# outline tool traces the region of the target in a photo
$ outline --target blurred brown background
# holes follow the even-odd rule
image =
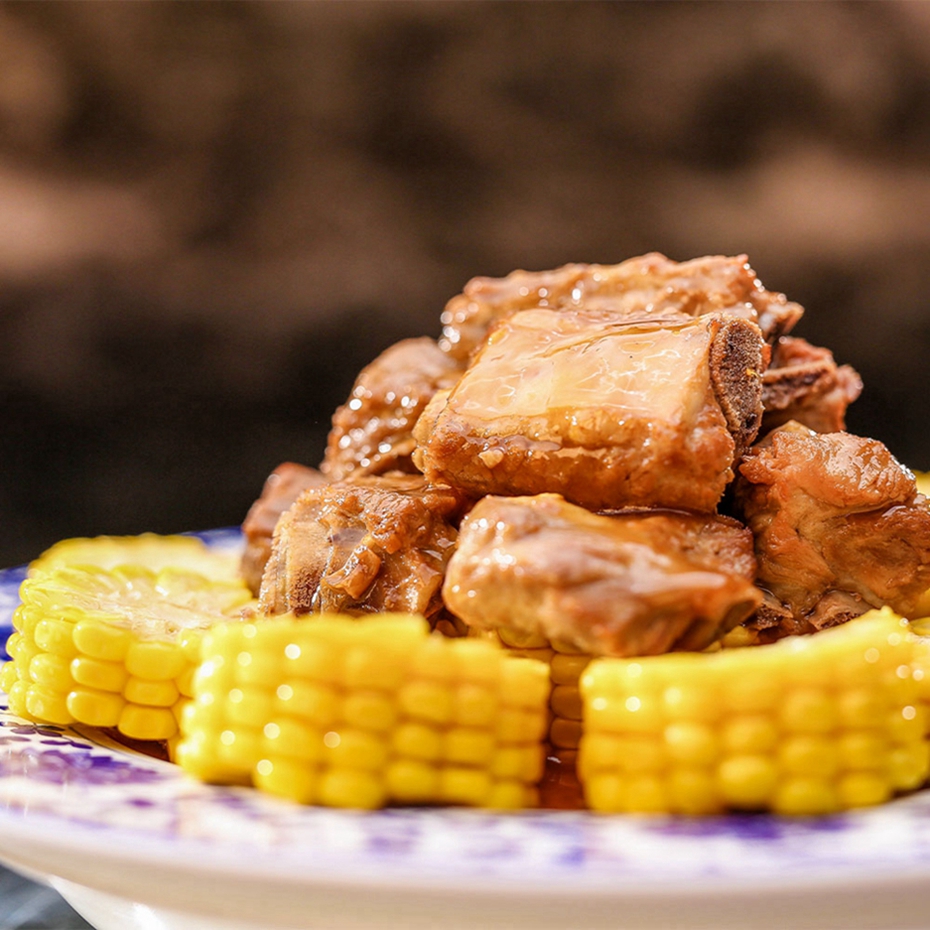
[[[860,369],[867,387],[849,416],[851,430],[881,438],[912,467],[930,468],[930,417],[925,400],[930,313],[930,6],[923,2],[459,3],[425,2],[10,3],[0,9],[0,565],[23,561],[62,535],[200,529],[240,522],[268,471],[284,459],[317,463],[332,409],[344,398],[358,369],[390,342],[407,335],[438,335],[441,306],[473,275],[550,267],[572,260],[614,262],[655,248],[679,260],[705,254],[746,252],[763,281],[808,308],[798,332]]]

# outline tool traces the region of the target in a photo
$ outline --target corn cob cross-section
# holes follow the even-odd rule
[[[218,550],[207,546],[201,539],[191,536],[146,533],[134,536],[103,536],[65,539],[54,544],[29,565],[29,576],[58,568],[91,566],[97,568],[110,569],[124,565],[140,566],[155,572],[170,569],[197,574],[219,581],[237,581],[239,577],[239,555],[235,552]]]
[[[7,691],[12,711],[27,718],[63,725],[78,723],[99,727],[113,727],[127,737],[143,740],[171,740],[177,733],[179,711],[192,692],[191,680],[199,658],[199,639],[205,629],[238,613],[252,596],[240,582],[212,581],[200,575],[166,569],[157,573],[141,567],[128,565],[113,569],[69,567],[37,572],[21,584],[21,603],[13,616],[14,631],[6,647],[13,660],[0,669],[0,687]]]
[[[631,660],[597,659],[581,678],[585,725],[579,756],[579,772],[589,807],[599,811],[662,812],[698,815],[732,809],[773,811],[782,814],[813,815],[880,803],[899,792],[917,789],[929,775],[926,700],[928,676],[922,665],[920,643],[903,620],[886,607],[833,629],[764,646],[702,654],[675,654]]]
[[[247,784],[300,802],[342,807],[375,808],[390,804],[455,804],[509,808],[533,806],[542,771],[548,676],[545,664],[510,656],[490,642],[430,635],[425,619],[408,615],[374,615],[361,619],[325,614],[309,622],[286,617],[219,626],[203,637],[203,662],[194,679],[194,701],[184,710],[177,762],[188,771],[210,782]]]

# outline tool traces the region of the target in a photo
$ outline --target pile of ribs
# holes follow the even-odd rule
[[[910,618],[926,612],[930,575],[930,510],[911,473],[878,441],[844,432],[846,410],[863,388],[858,374],[826,350],[789,335],[804,309],[762,285],[744,257],[709,256],[678,264],[655,252],[614,265],[572,264],[550,271],[473,279],[444,309],[440,339],[410,338],[388,348],[359,374],[347,402],[336,411],[320,469],[287,462],[273,472],[243,524],[247,547],[241,568],[264,613],[411,611],[424,615],[447,636],[505,628],[564,642],[589,655],[635,656],[708,648],[739,626],[743,643],[764,643],[837,625],[883,604]]]

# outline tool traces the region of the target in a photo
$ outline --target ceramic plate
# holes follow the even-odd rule
[[[408,809],[361,813],[299,807],[249,790],[202,786],[168,764],[108,742],[88,731],[24,723],[10,714],[0,694],[0,860],[52,883],[101,930],[301,927],[306,928],[441,928],[762,927],[930,927],[930,791],[872,810],[823,819],[789,820],[766,816],[737,816],[696,820],[598,816],[567,812],[531,812],[507,815],[461,810]],[[0,638],[5,639],[23,570],[0,572]],[[238,545],[234,532],[203,534],[212,546]]]

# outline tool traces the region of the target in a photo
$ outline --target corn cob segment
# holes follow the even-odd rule
[[[26,718],[63,725],[78,723],[98,727],[114,727],[126,737],[142,740],[170,740],[177,734],[180,709],[191,696],[193,672],[199,660],[199,639],[206,628],[236,615],[252,596],[241,582],[212,581],[200,575],[168,570],[157,573],[135,566],[123,566],[110,571],[100,568],[64,568],[42,571],[26,579],[20,590],[21,603],[13,615],[14,631],[6,647],[13,659],[0,670],[0,686],[8,693],[11,711]]]
[[[546,807],[575,809],[583,806],[583,798],[576,772],[577,752],[582,732],[582,703],[579,690],[580,677],[592,658],[569,644],[559,641],[550,641],[538,635],[508,628],[499,628],[491,635],[512,654],[545,662],[549,670],[549,719],[546,742],[547,761],[545,775],[540,787],[542,805]]]
[[[675,654],[631,660],[601,659],[592,662],[580,680],[586,726],[579,753],[579,773],[589,808],[604,812],[644,812],[701,815],[728,810],[768,810],[787,815],[815,815],[880,803],[897,793],[917,789],[929,775],[926,651],[904,621],[886,607],[831,630],[753,648],[725,650],[710,654]]]
[[[511,657],[488,641],[431,636],[424,618],[397,614],[372,615],[362,620],[326,613],[311,621],[295,621],[291,615],[255,623],[219,625],[203,638],[203,662],[194,679],[194,701],[184,710],[177,762],[190,773],[210,782],[248,784],[302,803],[371,809],[390,804],[452,804],[504,808],[533,807],[542,770],[548,682],[545,664]]]
[[[212,549],[196,537],[147,533],[135,536],[104,536],[66,539],[54,544],[29,565],[29,574],[67,567],[90,566],[107,569],[123,565],[141,566],[156,572],[169,569],[199,574],[214,580],[236,581],[239,577],[239,554]]]

